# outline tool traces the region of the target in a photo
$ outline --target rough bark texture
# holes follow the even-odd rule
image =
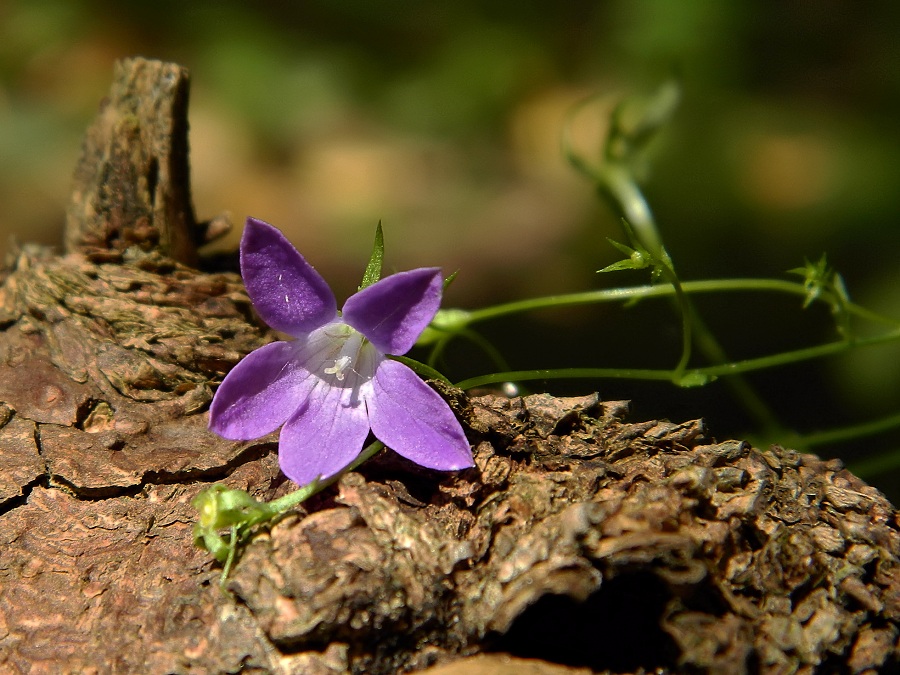
[[[712,442],[699,421],[627,423],[625,403],[538,395],[511,399],[446,391],[475,447],[476,468],[455,475],[426,471],[387,451],[250,541],[222,592],[216,565],[192,544],[193,496],[216,480],[269,500],[291,488],[278,473],[274,439],[234,444],[205,431],[211,386],[246,353],[272,338],[255,321],[238,276],[192,270],[170,256],[188,260],[178,235],[137,235],[147,222],[190,225],[186,166],[142,193],[147,156],[165,156],[166,129],[185,130],[186,75],[176,67],[136,60],[119,65],[114,92],[87,140],[72,209],[91,217],[69,219],[69,254],[57,258],[40,249],[22,249],[11,260],[0,288],[0,673],[387,673],[420,671],[438,663],[437,673],[688,672],[885,672],[897,668],[900,607],[900,537],[896,510],[877,492],[834,462],[776,447],[762,451],[739,441]],[[152,192],[155,205],[181,203],[185,211],[160,221],[141,199]],[[144,82],[131,95],[116,97],[122,83]],[[112,186],[121,199],[92,199]],[[536,660],[478,655],[493,650]],[[137,130],[151,128],[152,148]]]

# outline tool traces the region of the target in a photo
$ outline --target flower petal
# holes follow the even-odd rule
[[[342,315],[344,321],[360,332],[381,351],[388,354],[402,355],[409,351],[419,336],[431,321],[440,306],[442,291],[441,272],[439,268],[421,268],[395,274],[385,278],[351,296],[343,306]]]
[[[296,410],[311,383],[304,382],[309,378],[309,373],[301,367],[297,359],[298,344],[294,342],[273,342],[249,354],[230,371],[218,388],[210,408],[209,429],[222,436],[234,440],[250,440],[266,435],[281,426]]]
[[[282,472],[290,479],[300,485],[308,484],[318,477],[326,478],[342,470],[359,455],[369,430],[366,408],[362,399],[352,387],[337,387],[320,380],[317,385],[282,429],[279,442],[279,461]]]
[[[372,430],[377,438],[399,454],[425,467],[441,470],[456,470],[470,467],[474,465],[470,446],[457,419],[445,401],[407,366],[389,359],[380,363],[373,382],[373,392],[366,400]]]
[[[332,320],[336,315],[336,302],[333,294],[326,282],[292,245],[277,228],[260,220],[248,217],[240,246],[241,274],[251,300],[260,317],[272,328],[294,336],[302,335]]]

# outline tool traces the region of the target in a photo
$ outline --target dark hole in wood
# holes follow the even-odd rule
[[[596,671],[633,672],[641,668],[652,670],[659,667],[677,665],[678,650],[673,640],[660,626],[661,615],[672,596],[663,581],[649,571],[622,575],[607,581],[583,603],[566,596],[554,595],[544,596],[519,616],[508,631],[492,645],[492,649],[525,658],[537,658],[573,667],[588,667]]]

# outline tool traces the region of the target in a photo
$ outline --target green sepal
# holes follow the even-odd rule
[[[435,316],[416,341],[415,346],[421,347],[430,345],[447,338],[449,335],[461,333],[468,325],[472,313],[465,310],[454,308],[438,310]]]
[[[806,293],[803,304],[804,309],[810,306],[812,302],[818,299],[823,299],[828,303],[835,318],[837,330],[848,340],[851,336],[850,315],[847,308],[850,302],[849,294],[842,276],[829,266],[824,253],[817,262],[813,263],[806,259],[804,267],[791,269],[788,273],[797,274],[804,277],[803,285]],[[823,292],[830,294],[830,297],[822,297]]]
[[[258,501],[243,490],[232,489],[220,484],[216,484],[197,494],[190,503],[199,511],[198,521],[194,524],[193,535],[195,545],[209,551],[219,562],[225,562],[234,546],[235,533],[272,518],[278,513],[267,504]],[[232,542],[228,544],[218,532],[226,528],[232,529]]]
[[[442,287],[442,292],[446,292],[449,286],[454,282],[459,272],[458,268],[444,280]]]
[[[452,384],[448,378],[435,369],[428,365],[408,357],[395,355],[387,355],[389,359],[397,361],[407,366],[411,369],[418,375],[424,379],[437,380],[448,384]]]
[[[827,264],[826,256],[824,253],[819,260],[814,263],[806,259],[803,267],[790,269],[786,272],[804,277],[803,283],[806,293],[803,304],[804,309],[808,308],[821,294],[821,293],[830,283],[831,271]]]
[[[229,556],[230,546],[217,531],[205,529],[199,522],[194,524],[193,533],[194,545],[209,552],[219,562],[225,562]]]
[[[628,258],[609,265],[597,271],[599,273],[624,270],[637,270],[644,269],[652,264],[652,257],[649,252],[640,248],[632,248],[608,238],[611,245],[627,256]]]
[[[361,290],[375,283],[380,280],[384,255],[384,243],[382,225],[380,220],[376,227],[375,238],[372,253],[368,263],[361,283],[357,290]]]

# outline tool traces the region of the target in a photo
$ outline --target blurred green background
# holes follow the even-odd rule
[[[388,266],[399,269],[432,264],[460,272],[445,304],[471,307],[535,295],[645,282],[638,273],[598,276],[593,271],[619,258],[605,237],[623,238],[613,214],[563,159],[558,141],[567,111],[586,96],[599,95],[598,102],[578,117],[573,136],[585,153],[596,152],[610,108],[625,96],[647,93],[676,72],[682,80],[683,102],[670,127],[656,143],[644,185],[681,277],[776,276],[824,253],[844,277],[854,300],[900,319],[900,236],[900,126],[900,4],[894,2],[658,0],[620,0],[558,3],[457,0],[426,3],[313,0],[305,2],[6,0],[0,7],[0,254],[10,238],[58,245],[80,138],[109,86],[113,60],[134,54],[180,62],[192,70],[191,140],[194,199],[201,220],[228,210],[239,228],[219,248],[235,247],[244,216],[255,215],[281,227],[344,297],[354,290],[365,263],[376,221],[385,222]],[[515,367],[596,366],[671,367],[677,359],[679,327],[667,304],[656,302],[628,310],[610,306],[553,312],[485,329]],[[803,432],[871,419],[900,410],[900,350],[893,345],[752,377],[787,426]],[[802,313],[796,298],[750,296],[703,298],[697,305],[735,359],[827,341],[835,334],[822,306]],[[557,393],[599,390],[605,398],[632,397],[636,416],[706,417],[715,436],[753,435],[752,423],[719,384],[696,390],[615,381],[547,385]],[[900,432],[816,452],[849,460],[900,451]],[[450,356],[451,377],[459,378],[493,369],[480,355],[460,349]],[[868,477],[897,501],[900,476],[885,472]]]

